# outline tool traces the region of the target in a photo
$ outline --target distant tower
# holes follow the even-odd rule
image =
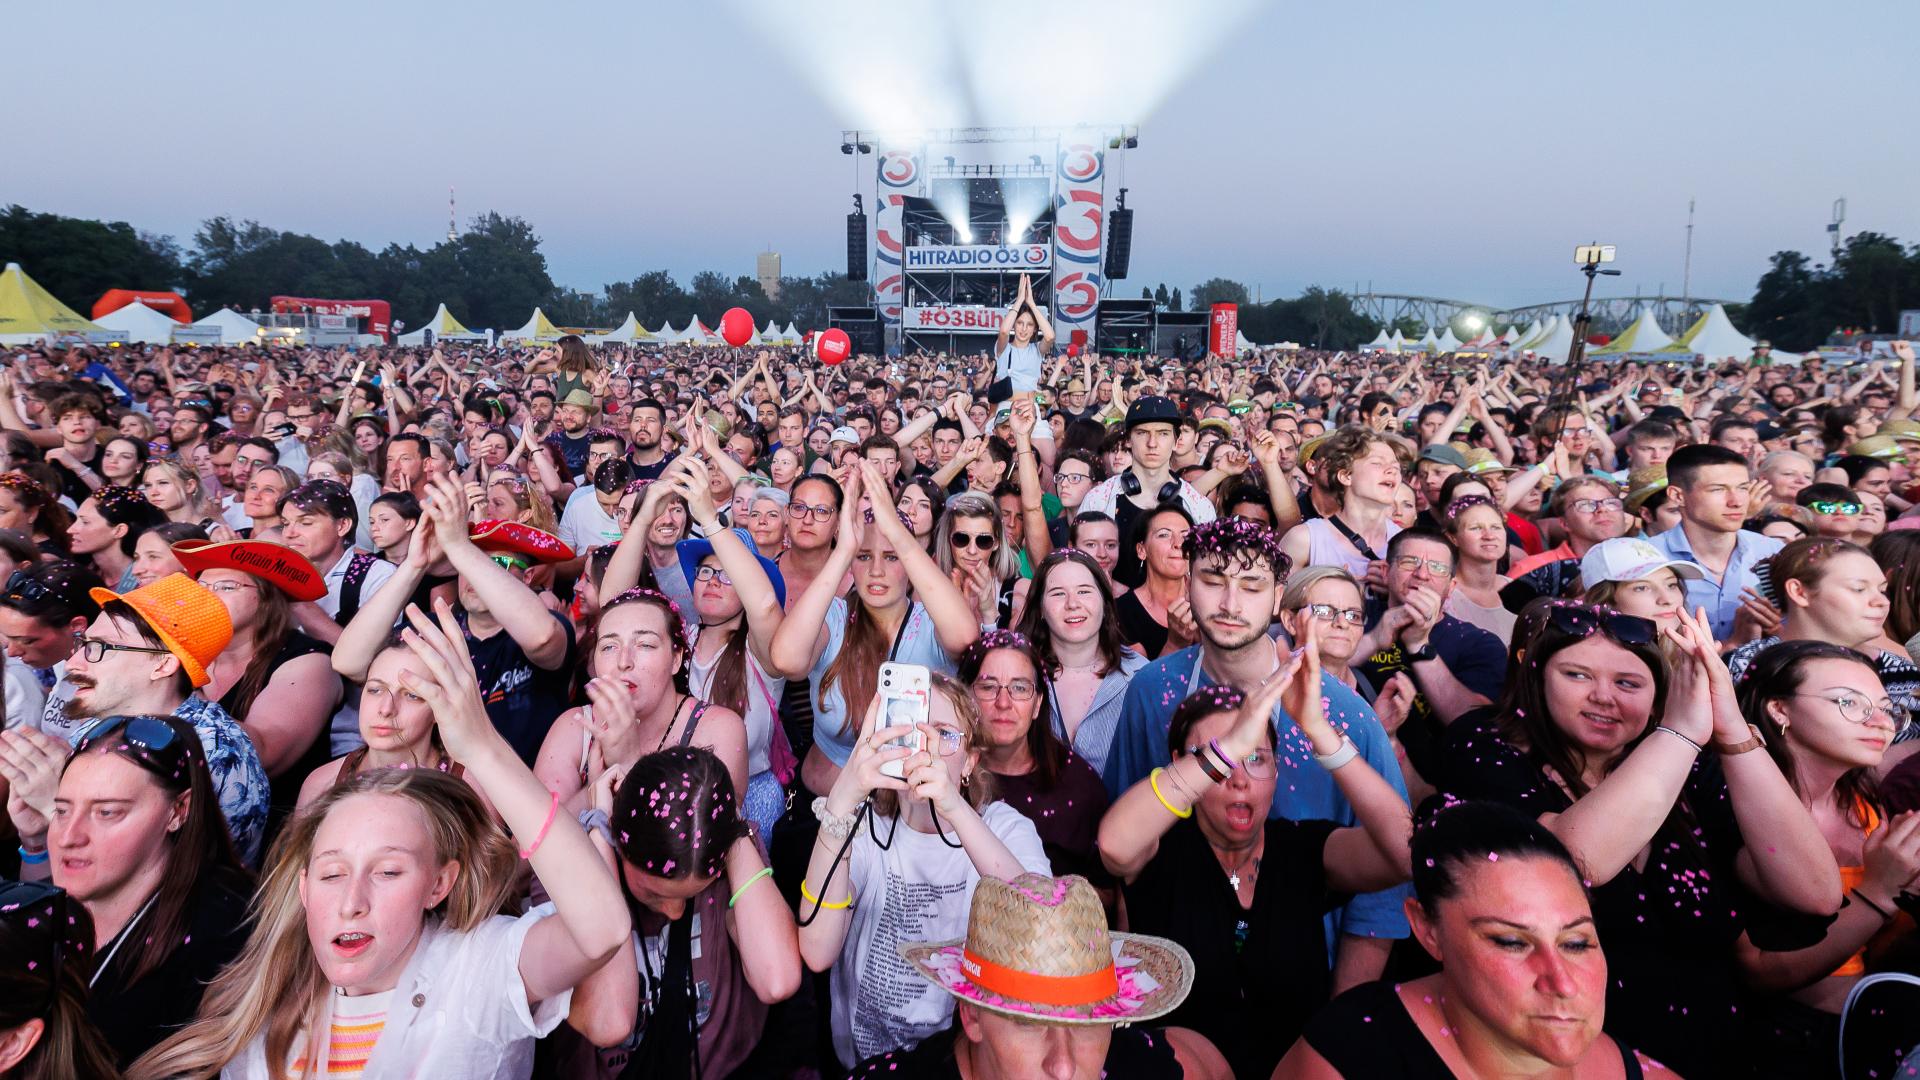
[[[780,288],[781,268],[781,256],[778,252],[767,251],[756,255],[756,278],[762,289],[769,299],[777,300]]]
[[[454,188],[449,186],[449,226],[446,240],[451,243],[457,241],[457,232]]]

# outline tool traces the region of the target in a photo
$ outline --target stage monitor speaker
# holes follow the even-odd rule
[[[868,254],[867,237],[867,217],[862,211],[847,215],[847,278],[851,281],[865,281],[867,277]]]
[[[848,334],[855,355],[884,356],[884,326],[877,309],[870,307],[835,307],[828,308],[828,324],[830,328],[840,328]]]
[[[1128,277],[1133,221],[1133,210],[1121,206],[1109,212],[1108,233],[1108,243],[1105,268],[1105,279],[1110,281]]]

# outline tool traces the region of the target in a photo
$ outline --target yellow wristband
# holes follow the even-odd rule
[[[806,900],[824,910],[842,910],[852,907],[853,899],[850,895],[847,900],[837,903],[827,903],[812,894],[804,877],[800,886],[801,893]]]
[[[1158,787],[1158,777],[1163,772],[1162,768],[1157,767],[1150,772],[1149,779],[1150,786],[1155,796],[1169,813],[1179,819],[1186,819],[1191,817],[1193,812],[1191,808],[1184,811],[1177,808],[1167,800]]]

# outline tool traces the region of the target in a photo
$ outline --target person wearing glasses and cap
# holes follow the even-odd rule
[[[1214,520],[1217,514],[1212,502],[1186,481],[1173,477],[1172,466],[1175,444],[1181,430],[1182,412],[1171,399],[1147,394],[1129,404],[1124,425],[1131,462],[1128,467],[1091,488],[1078,505],[1081,512],[1098,511],[1113,517],[1122,536],[1130,535],[1135,519],[1163,502],[1178,501],[1196,524]],[[1139,586],[1145,578],[1139,555],[1123,546],[1114,579],[1129,586]]]
[[[192,1018],[206,984],[243,946],[252,881],[236,854],[216,802],[215,784],[194,729],[178,716],[114,715],[93,726],[69,757],[67,745],[35,732],[12,732],[0,740],[0,770],[16,787],[8,812],[21,838],[23,879],[50,881],[67,892],[93,962],[79,967],[86,984],[81,997],[122,1068]],[[118,1075],[75,1071],[61,1076]]]
[[[456,479],[441,476],[431,480],[410,556],[393,578],[398,584],[375,595],[341,633],[332,655],[334,669],[349,680],[362,682],[437,551],[459,576],[456,623],[464,630],[488,712],[495,726],[524,761],[531,765],[554,719],[563,712],[575,642],[570,622],[546,607],[526,581],[532,568],[572,559],[573,551],[550,534],[521,523],[486,520],[469,525],[465,497]]]
[[[182,574],[175,574],[121,595],[100,587],[91,591],[102,610],[85,633],[77,636],[66,674],[73,694],[63,707],[67,718],[75,720],[138,714],[172,715],[190,723],[199,735],[221,809],[240,855],[249,866],[256,865],[263,847],[270,802],[270,782],[252,738],[224,708],[199,693],[210,681],[209,667],[230,642],[233,632],[230,614],[214,593]],[[82,726],[75,741],[83,741],[90,726]]]

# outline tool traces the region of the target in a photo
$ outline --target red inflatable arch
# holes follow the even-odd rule
[[[182,323],[191,323],[193,319],[192,312],[185,298],[175,292],[135,290],[117,288],[108,291],[93,305],[91,317],[96,319],[136,302],[143,304]]]

